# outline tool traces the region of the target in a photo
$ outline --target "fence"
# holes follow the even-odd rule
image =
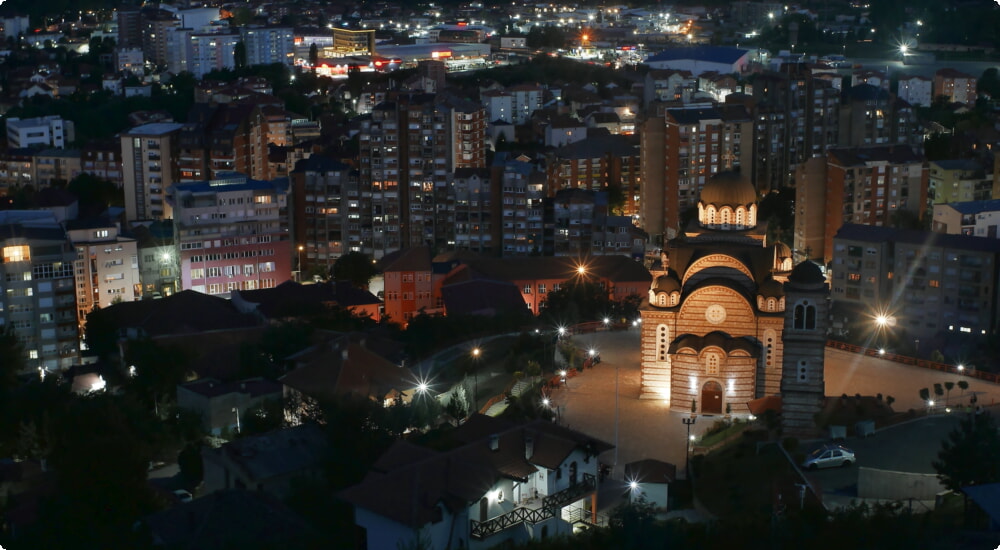
[[[827,340],[826,345],[827,347],[851,353],[855,353],[903,364],[966,376],[994,383],[1000,383],[1000,376],[994,373],[981,371],[969,368],[960,368],[954,365],[916,358],[889,352],[878,348],[870,348],[833,340]]]

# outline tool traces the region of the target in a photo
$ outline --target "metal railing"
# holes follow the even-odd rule
[[[864,355],[903,364],[947,372],[960,375],[983,380],[994,383],[1000,383],[1000,376],[994,373],[977,370],[967,367],[960,368],[956,365],[937,362],[894,353],[877,348],[870,348],[833,340],[827,340],[826,346],[835,349]]]
[[[555,517],[557,512],[563,505],[575,501],[596,488],[596,479],[595,475],[584,473],[581,481],[563,490],[543,498],[541,507],[536,509],[524,507],[519,507],[501,515],[482,522],[471,520],[471,537],[481,540],[508,528],[516,526],[526,522],[534,524]],[[576,521],[586,521],[584,518]]]

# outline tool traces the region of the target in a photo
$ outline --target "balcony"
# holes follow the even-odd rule
[[[543,498],[540,507],[534,508],[522,506],[500,516],[495,517],[483,522],[471,520],[471,537],[481,540],[507,529],[521,524],[525,522],[535,524],[546,520],[555,517],[562,507],[577,500],[596,489],[596,477],[590,474],[583,474],[581,482],[572,485],[566,489]]]

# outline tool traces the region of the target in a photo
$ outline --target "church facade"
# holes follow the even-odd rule
[[[807,262],[793,268],[790,248],[781,243],[767,244],[765,225],[758,222],[756,190],[746,178],[734,173],[719,173],[704,186],[698,205],[698,219],[663,250],[659,262],[652,267],[653,280],[646,301],[641,308],[641,398],[664,399],[672,410],[703,414],[748,413],[750,401],[769,396],[782,395],[783,421],[790,431],[808,431],[814,424],[813,415],[820,410],[824,396],[823,359],[826,332],[827,284],[817,265]]]

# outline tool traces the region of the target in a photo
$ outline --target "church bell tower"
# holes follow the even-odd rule
[[[791,272],[785,285],[786,307],[782,339],[784,350],[781,381],[783,435],[794,436],[815,436],[818,430],[815,417],[822,409],[825,396],[824,361],[828,321],[828,306],[829,290],[824,276],[816,264],[806,261],[796,266]]]

